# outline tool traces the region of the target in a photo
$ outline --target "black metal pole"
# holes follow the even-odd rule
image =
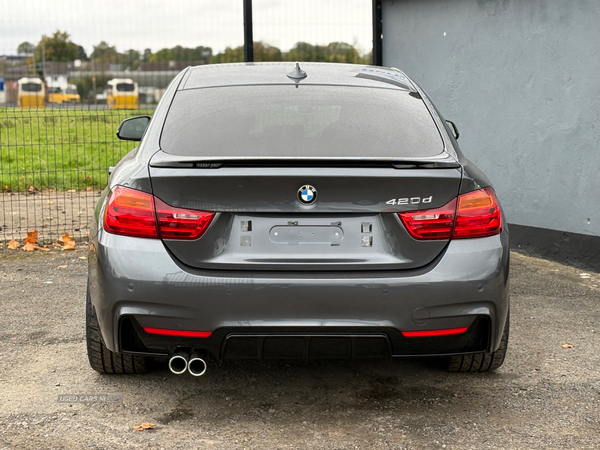
[[[244,25],[244,62],[254,62],[253,41],[253,34],[252,11],[252,0],[244,0],[243,3]]]
[[[373,22],[373,50],[372,54],[373,58],[373,65],[380,66],[384,65],[383,64],[382,48],[383,46],[382,13],[382,4],[381,0],[372,0],[373,10],[372,16]]]

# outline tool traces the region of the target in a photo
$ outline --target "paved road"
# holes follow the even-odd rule
[[[101,376],[88,368],[84,338],[84,294],[87,263],[84,250],[27,255],[19,251],[1,250],[0,263],[0,448],[152,448],[369,449],[373,448],[408,449],[573,449],[600,448],[600,274],[583,275],[581,270],[514,253],[512,257],[512,327],[507,362],[496,374],[448,374],[421,360],[385,361],[365,366],[343,362],[257,364],[252,362],[211,365],[203,378],[171,375],[164,363],[148,374],[137,376]],[[124,394],[122,403],[109,404],[57,403],[59,394]],[[154,430],[136,432],[132,427],[145,421],[156,424]]]

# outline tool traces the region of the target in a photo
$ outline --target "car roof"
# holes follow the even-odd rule
[[[415,88],[407,76],[398,69],[385,67],[350,64],[324,63],[313,63],[303,62],[299,63],[300,69],[306,72],[307,76],[301,80],[289,78],[287,74],[295,70],[296,62],[267,62],[265,63],[245,63],[205,65],[190,67],[178,89],[183,90],[229,86],[283,84],[336,85],[396,89],[413,92]]]

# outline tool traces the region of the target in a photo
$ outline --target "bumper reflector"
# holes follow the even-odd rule
[[[211,336],[212,332],[200,331],[173,330],[157,328],[143,327],[143,328],[146,333],[153,334],[169,336],[188,337],[206,338]]]
[[[421,337],[442,336],[460,334],[465,333],[469,327],[463,327],[461,328],[446,329],[436,330],[412,331],[403,331],[401,332],[404,337]]]

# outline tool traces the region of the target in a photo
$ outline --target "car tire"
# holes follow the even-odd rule
[[[451,372],[489,372],[497,370],[503,364],[506,354],[509,336],[509,332],[510,314],[508,314],[502,336],[499,348],[494,352],[450,357],[447,366],[447,370]]]
[[[86,330],[87,350],[89,362],[92,368],[100,373],[107,374],[132,374],[143,373],[147,371],[149,362],[147,357],[134,355],[122,354],[110,351],[103,342],[96,314],[92,305],[88,287],[86,299]]]

